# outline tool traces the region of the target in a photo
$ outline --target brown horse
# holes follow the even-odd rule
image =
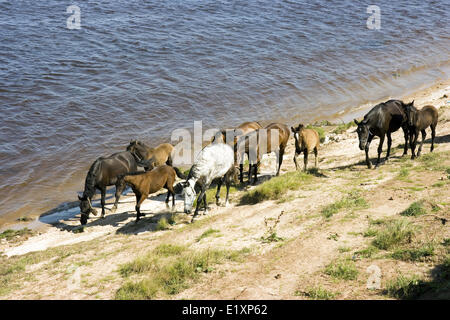
[[[136,222],[139,221],[140,217],[145,215],[140,212],[140,207],[143,202],[149,195],[158,191],[162,188],[166,188],[168,192],[166,200],[166,205],[168,206],[170,195],[172,195],[172,209],[174,209],[175,203],[175,193],[173,187],[173,185],[177,175],[181,178],[185,179],[186,177],[180,174],[180,172],[172,167],[167,165],[162,165],[144,173],[135,173],[122,176],[124,182],[131,187],[136,197],[136,204],[135,208],[137,213],[137,217]]]
[[[233,142],[232,146],[235,146],[239,138],[250,133],[263,127],[257,122],[252,122],[245,122],[233,129],[225,129],[219,132],[213,137],[211,141],[212,143],[217,142],[221,142],[231,144],[230,142]],[[243,182],[243,161],[240,162],[239,167],[240,174],[239,176],[240,182]],[[236,154],[235,152],[235,161],[237,161]]]
[[[432,138],[430,152],[433,152],[434,148],[434,142],[436,130],[436,126],[438,121],[438,111],[434,106],[430,105],[425,106],[419,110],[412,105],[414,101],[410,104],[404,105],[404,108],[408,122],[410,136],[410,140],[409,140],[412,153],[411,159],[414,159],[416,157],[415,150],[417,143],[419,132],[419,130],[422,134],[422,140],[417,153],[418,158],[421,154],[422,147],[426,136],[426,128],[431,127],[431,132]]]
[[[306,129],[303,124],[299,124],[296,128],[290,127],[294,135],[295,143],[295,147],[296,151],[293,159],[297,170],[298,170],[297,157],[302,151],[304,154],[304,171],[307,171],[308,154],[313,151],[315,155],[315,166],[317,169],[318,163],[318,149],[320,144],[320,140],[319,135],[315,130],[311,129]]]
[[[276,174],[278,177],[283,159],[284,152],[290,135],[290,129],[284,124],[276,123],[272,123],[264,128],[258,129],[243,136],[239,139],[235,146],[235,154],[238,153],[238,149],[244,148],[243,153],[241,150],[236,156],[240,157],[239,161],[242,163],[244,154],[247,154],[249,161],[248,181],[251,182],[252,169],[254,177],[253,184],[257,182],[257,173],[260,162],[260,157],[265,154],[275,152],[277,159],[277,172]],[[277,142],[276,145],[272,145],[273,142]]]
[[[134,155],[141,160],[138,164],[144,167],[146,171],[151,170],[155,167],[165,164],[172,165],[172,159],[171,154],[174,148],[171,144],[167,143],[161,144],[155,148],[151,148],[142,142],[137,140],[133,140],[135,141],[131,141],[126,150],[130,152]]]

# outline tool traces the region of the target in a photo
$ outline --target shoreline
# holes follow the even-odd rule
[[[329,117],[321,117],[312,121],[311,124],[327,120],[336,125],[350,122],[354,118],[360,118],[370,110],[374,106],[379,103],[392,99],[399,99],[405,101],[410,101],[415,100],[415,105],[422,107],[427,104],[431,104],[438,108],[450,104],[450,98],[446,99],[439,99],[445,94],[446,90],[450,84],[450,79],[438,80],[430,84],[424,84],[417,90],[413,90],[397,97],[390,96],[385,98],[353,107],[349,107],[348,110],[344,110],[336,113]],[[19,213],[12,214],[6,218],[1,218],[4,222],[0,224],[0,232],[10,229],[17,230],[23,228],[29,228],[38,231],[43,231],[52,225],[38,221],[41,217],[49,217],[56,214],[78,206],[78,200],[70,201],[63,201],[60,205],[41,213],[26,215]],[[62,218],[70,218],[70,215],[64,214],[55,216],[55,223],[59,219],[58,216]],[[99,202],[98,194],[94,200],[95,204]],[[18,221],[24,217],[31,220],[25,221]],[[108,190],[107,195],[111,195],[114,191]],[[270,122],[268,119],[262,122]],[[44,220],[50,221],[53,219],[45,219]]]

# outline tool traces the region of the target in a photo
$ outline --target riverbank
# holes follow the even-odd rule
[[[182,199],[177,199],[175,216],[165,208],[164,195],[154,196],[144,202],[141,210],[148,215],[136,225],[133,194],[122,197],[116,214],[108,212],[103,220],[91,219],[84,229],[79,228],[79,219],[75,217],[36,231],[11,234],[0,239],[1,260],[0,279],[0,297],[7,299],[109,299],[117,298],[210,299],[296,299],[319,298],[350,299],[375,299],[421,297],[443,298],[442,285],[448,284],[447,276],[450,231],[446,223],[450,218],[450,204],[448,196],[450,189],[450,80],[441,82],[400,98],[406,101],[414,100],[417,107],[431,104],[439,108],[440,115],[434,152],[429,154],[429,133],[423,149],[423,156],[415,161],[400,156],[404,136],[399,132],[393,134],[393,154],[391,160],[375,170],[368,170],[364,163],[364,154],[358,148],[354,126],[322,126],[326,139],[319,152],[319,170],[312,170],[306,174],[294,172],[293,156],[294,148],[291,136],[279,178],[270,178],[275,171],[274,155],[263,160],[261,184],[252,188],[236,187],[231,196],[231,208],[219,207],[212,204],[208,216],[202,216],[193,224],[188,224],[189,217],[182,213]],[[367,282],[372,264],[381,271],[380,286],[368,291]],[[371,159],[375,158],[378,140],[374,140],[370,152]],[[400,230],[401,237],[389,242],[393,230]],[[280,195],[269,192],[279,188]],[[255,189],[261,196],[255,200]],[[107,199],[109,209],[113,200]],[[360,108],[362,115],[368,110]],[[29,221],[20,226],[30,226]]]

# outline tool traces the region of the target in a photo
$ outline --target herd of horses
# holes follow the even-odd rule
[[[313,129],[307,128],[302,124],[289,128],[286,124],[272,123],[263,128],[258,122],[246,122],[235,128],[220,130],[197,156],[186,177],[178,168],[172,166],[172,152],[175,147],[168,143],[161,144],[155,148],[151,148],[141,141],[131,141],[125,151],[116,153],[108,157],[101,157],[95,160],[87,173],[84,192],[79,198],[81,215],[80,220],[82,225],[86,225],[90,213],[97,215],[97,211],[92,207],[92,199],[98,189],[101,193],[102,219],[105,215],[105,196],[107,186],[116,185],[115,201],[111,211],[115,212],[120,197],[126,186],[130,186],[136,197],[136,223],[143,215],[140,210],[140,206],[147,197],[163,188],[168,190],[166,205],[169,205],[170,196],[172,196],[172,210],[175,205],[175,189],[181,186],[184,199],[184,212],[190,215],[196,198],[197,202],[192,221],[196,218],[202,203],[206,214],[207,210],[206,192],[213,180],[217,180],[216,205],[220,204],[220,189],[224,182],[226,186],[225,206],[227,206],[230,187],[233,181],[237,182],[237,174],[239,170],[239,181],[243,183],[243,156],[247,155],[249,168],[248,175],[248,183],[256,183],[261,156],[266,153],[275,152],[277,160],[276,176],[279,175],[287,142],[292,131],[295,141],[294,163],[298,171],[297,157],[303,152],[304,156],[304,165],[303,170],[307,170],[308,154],[314,152],[315,156],[315,166],[318,167],[318,152],[320,141],[318,133]],[[431,128],[431,153],[434,148],[435,131],[438,120],[438,112],[435,107],[428,105],[419,110],[414,105],[414,101],[408,103],[398,100],[390,100],[373,107],[360,122],[355,119],[360,150],[365,150],[366,162],[369,170],[372,166],[368,155],[371,142],[376,135],[380,138],[376,168],[379,164],[383,145],[386,135],[388,147],[385,160],[389,159],[392,140],[391,134],[402,127],[405,140],[403,156],[407,154],[409,144],[412,154],[411,159],[420,156],[427,128]],[[423,135],[416,155],[415,151],[419,132]],[[176,176],[185,181],[174,187]],[[138,171],[138,167],[142,167],[146,171]]]

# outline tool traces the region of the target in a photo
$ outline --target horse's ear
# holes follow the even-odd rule
[[[357,119],[354,119],[354,123],[357,125],[359,125],[359,121],[358,123]]]
[[[294,127],[291,126],[291,130],[294,134],[295,132],[295,131]]]
[[[414,105],[414,100],[409,104],[412,106]]]
[[[80,195],[79,196],[78,194],[78,198],[81,202],[82,198]]]

